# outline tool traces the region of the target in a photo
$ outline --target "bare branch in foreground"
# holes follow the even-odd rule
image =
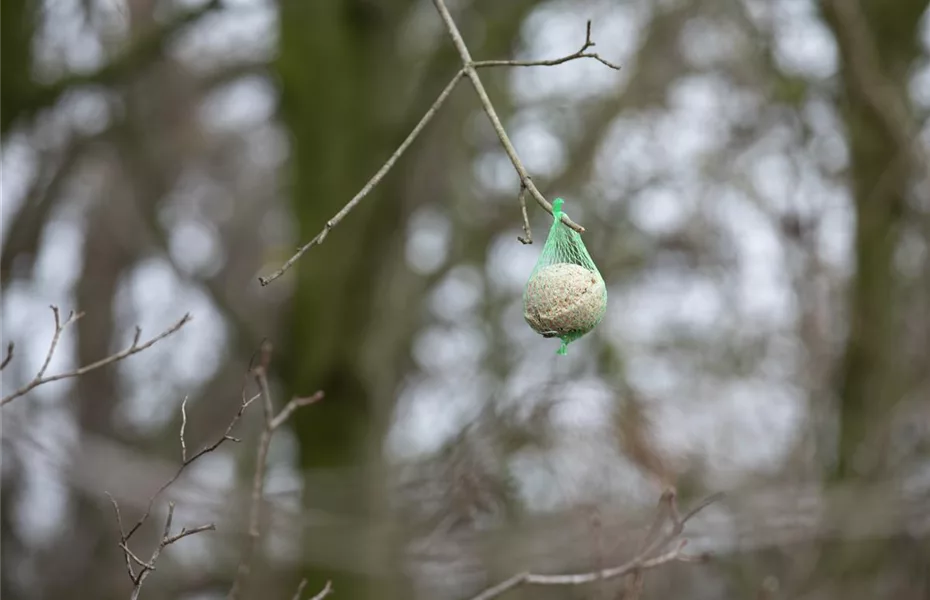
[[[125,529],[119,505],[111,494],[107,494],[114,508],[120,535],[119,547],[123,551],[127,572],[133,584],[132,600],[138,598],[144,580],[155,568],[155,563],[164,548],[188,536],[217,529],[213,523],[189,528],[183,528],[176,534],[171,534],[171,523],[173,518],[174,504],[169,502],[168,514],[163,534],[160,541],[148,561],[143,561],[130,549],[128,542],[150,516],[156,499],[171,485],[175,482],[190,465],[203,456],[215,450],[226,441],[240,441],[231,435],[232,430],[243,414],[245,410],[258,396],[247,399],[244,394],[239,408],[231,420],[222,436],[188,458],[185,437],[185,430],[187,421],[186,406],[188,398],[184,398],[181,405],[182,421],[179,436],[181,448],[182,463],[174,475],[150,497],[145,512],[129,530]],[[138,573],[133,567],[133,562],[140,567]]]
[[[134,575],[130,563],[129,568],[130,576],[133,580],[134,587],[130,599],[137,600],[141,591],[142,584],[151,572],[155,570],[155,563],[163,550],[168,546],[187,536],[208,531],[215,531],[215,524],[208,524],[189,529],[183,528],[178,534],[172,535],[171,531],[174,509],[174,503],[169,503],[167,518],[161,540],[154,550],[148,562],[143,562],[130,551],[124,541],[120,545],[127,557],[131,556],[141,567],[139,573]]]
[[[299,408],[315,403],[324,397],[322,390],[306,398],[294,398],[275,416],[267,376],[267,372],[271,357],[272,345],[266,342],[262,344],[258,365],[253,368],[252,372],[259,389],[263,404],[264,425],[261,435],[257,452],[255,473],[253,478],[249,519],[248,534],[234,581],[228,597],[233,600],[238,599],[250,575],[256,547],[261,534],[260,517],[268,450],[275,430],[286,422],[289,417]],[[323,598],[331,592],[331,586],[329,584],[314,598]],[[298,589],[297,598],[302,591],[302,587]]]
[[[206,446],[190,457],[183,460],[181,465],[174,475],[161,486],[150,498],[145,512],[126,534],[124,542],[130,538],[144,523],[149,517],[156,498],[178,479],[188,467],[201,457],[215,450],[226,441],[239,442],[239,439],[230,435],[232,430],[243,414],[245,410],[259,396],[254,396],[248,399],[243,398],[238,410],[228,425],[223,435],[211,444]],[[182,430],[186,420],[182,418]],[[182,403],[182,412],[184,409],[184,403]],[[186,450],[182,452],[186,454]]]
[[[230,434],[249,404],[261,398],[263,405],[264,424],[258,450],[258,459],[252,492],[249,527],[249,539],[229,596],[236,598],[250,572],[255,546],[260,535],[259,514],[268,451],[273,431],[282,425],[298,408],[312,404],[323,398],[323,392],[317,392],[309,397],[293,399],[275,416],[267,378],[267,368],[270,361],[271,346],[267,342],[261,347],[259,365],[252,369],[252,374],[258,385],[260,392],[248,399],[244,392],[239,408],[220,438],[188,457],[185,433],[187,422],[187,397],[181,402],[181,424],[179,434],[182,463],[175,474],[150,497],[145,512],[127,532],[125,528],[119,505],[111,495],[107,494],[113,505],[120,534],[119,546],[123,552],[127,571],[133,584],[132,600],[138,598],[143,582],[156,568],[155,564],[164,548],[188,536],[215,530],[215,525],[211,523],[191,528],[182,528],[179,533],[171,534],[174,504],[170,502],[165,527],[160,541],[147,562],[130,549],[128,542],[150,516],[155,500],[193,463],[201,457],[215,450],[226,441],[241,441]],[[330,582],[313,598],[323,598],[333,592]],[[295,597],[299,597],[307,582],[302,582]]]
[[[489,600],[521,585],[579,585],[612,579],[629,574],[639,577],[642,572],[671,562],[700,562],[706,560],[706,556],[683,555],[682,551],[688,540],[678,539],[688,520],[719,498],[719,494],[710,497],[700,503],[683,517],[679,516],[675,491],[671,489],[662,494],[659,510],[647,536],[643,549],[633,558],[624,564],[614,567],[585,573],[548,575],[525,572],[516,575],[476,595],[470,600]],[[667,519],[671,521],[672,527],[666,534],[658,536],[651,544],[649,539],[656,535]],[[676,542],[670,550],[666,548]]]
[[[596,44],[591,40],[591,21],[587,25],[586,40],[579,51],[561,58],[533,61],[502,60],[472,61],[463,42],[459,53],[464,49],[463,66],[447,85],[404,141],[364,186],[337,214],[332,217],[315,237],[305,244],[278,269],[267,277],[259,277],[260,285],[265,286],[280,277],[296,263],[310,248],[323,242],[328,234],[385,176],[436,114],[463,76],[469,76],[476,88],[484,108],[520,178],[521,188],[529,190],[538,203],[552,215],[552,208],[535,186],[513,147],[476,73],[475,69],[501,66],[520,67],[553,66],[584,58],[594,59],[611,68],[619,70],[620,67],[587,50]],[[562,222],[582,234],[585,230],[563,213]],[[453,23],[453,38],[462,41]],[[440,13],[445,9],[444,5],[440,2]],[[525,230],[529,228],[525,218]]]
[[[127,349],[97,361],[91,364],[68,372],[46,377],[45,373],[57,348],[61,335],[66,328],[82,317],[83,313],[76,314],[72,312],[62,324],[58,307],[52,305],[52,309],[55,322],[55,331],[44,362],[36,376],[26,385],[0,400],[0,406],[5,405],[41,385],[52,382],[80,376],[92,371],[120,361],[149,348],[161,340],[175,333],[192,320],[191,314],[186,314],[176,323],[161,333],[144,343],[140,344],[141,330],[137,326],[132,344]],[[4,367],[12,354],[12,347],[10,353],[4,361]]]

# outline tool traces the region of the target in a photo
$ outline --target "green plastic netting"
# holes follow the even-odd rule
[[[603,320],[607,305],[607,295],[606,284],[590,256],[579,233],[561,223],[563,199],[557,198],[553,204],[553,222],[541,254],[527,282],[523,297],[525,319],[532,329],[546,338],[558,338],[562,341],[557,354],[567,355],[567,345],[592,331]]]

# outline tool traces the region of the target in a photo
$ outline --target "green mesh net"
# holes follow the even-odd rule
[[[561,222],[563,199],[557,198],[553,204],[554,220],[541,254],[525,287],[523,298],[525,319],[532,329],[546,338],[558,338],[562,341],[557,354],[567,355],[567,345],[592,331],[603,319],[607,305],[607,293],[604,281],[585,247],[580,234]]]

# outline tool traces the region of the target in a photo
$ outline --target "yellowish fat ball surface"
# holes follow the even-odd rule
[[[529,281],[525,293],[524,316],[527,322],[537,333],[562,335],[585,333],[591,330],[603,316],[606,309],[604,282],[597,274],[578,265],[566,263],[560,263],[540,269]]]

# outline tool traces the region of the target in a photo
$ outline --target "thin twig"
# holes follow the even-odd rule
[[[700,503],[682,518],[678,517],[674,489],[664,493],[660,501],[660,509],[656,516],[652,529],[658,529],[669,515],[673,522],[673,529],[658,539],[656,543],[650,544],[638,553],[634,558],[619,566],[584,573],[549,575],[526,572],[518,574],[474,596],[471,600],[490,600],[520,585],[580,585],[642,572],[670,562],[696,562],[705,560],[706,556],[692,556],[681,553],[688,540],[679,539],[673,548],[656,555],[654,553],[662,550],[677,539],[688,520],[721,496],[714,495]]]
[[[324,598],[335,592],[333,590],[331,581],[327,581],[323,589],[309,600],[321,600]]]
[[[151,570],[153,570],[156,568],[152,564],[144,561],[137,556],[132,551],[126,544],[121,542],[118,546],[123,550],[127,557],[129,557],[134,561],[141,567]],[[135,581],[135,575],[130,574],[131,578]]]
[[[526,191],[526,186],[521,183],[520,191],[518,195],[518,199],[521,209],[523,222],[523,226],[525,237],[518,236],[517,239],[525,245],[532,244],[532,234],[529,222],[525,199]]]
[[[171,485],[175,482],[188,467],[202,456],[215,450],[226,441],[238,442],[238,439],[230,435],[232,430],[243,414],[245,410],[258,396],[247,399],[243,394],[239,409],[231,420],[222,436],[193,455],[188,458],[185,437],[187,396],[181,403],[182,422],[179,435],[182,452],[182,464],[171,478],[165,483],[150,497],[145,511],[136,523],[127,531],[124,526],[119,506],[111,494],[106,493],[114,508],[120,535],[119,546],[122,550],[130,579],[133,583],[132,599],[138,598],[143,583],[149,572],[154,571],[156,560],[164,548],[188,536],[208,531],[215,531],[215,525],[211,523],[191,528],[182,528],[179,533],[171,535],[170,527],[173,516],[174,504],[169,502],[168,519],[161,540],[148,561],[143,561],[129,548],[128,542],[150,516],[156,499]],[[141,567],[137,574],[132,566],[133,561]]]
[[[552,66],[560,65],[567,62],[583,58],[591,58],[596,60],[608,67],[615,70],[620,70],[621,67],[605,59],[598,54],[585,52],[590,48],[596,45],[591,38],[591,30],[592,22],[588,20],[586,26],[586,35],[585,42],[579,50],[572,54],[559,58],[554,59],[530,61],[514,60],[493,60],[477,61],[472,64],[475,68],[498,67],[529,67]]]
[[[668,489],[663,492],[659,500],[655,517],[638,551],[639,556],[648,556],[658,542],[662,528],[670,514],[674,503],[674,490]],[[634,569],[627,583],[627,590],[622,600],[637,600],[642,590],[643,584],[643,575],[641,569]]]
[[[268,451],[273,431],[285,422],[296,409],[313,403],[323,398],[323,392],[318,392],[309,397],[292,399],[278,415],[274,415],[272,401],[267,379],[267,368],[270,361],[271,345],[265,342],[261,349],[259,365],[252,370],[261,392],[250,398],[246,398],[244,387],[239,408],[222,435],[213,443],[188,457],[185,436],[187,421],[187,396],[181,403],[181,424],[179,434],[182,463],[174,475],[151,496],[144,513],[131,529],[126,531],[118,504],[111,494],[107,493],[113,505],[120,534],[119,546],[123,552],[128,574],[133,583],[132,600],[136,600],[140,594],[142,585],[149,574],[155,570],[155,564],[164,548],[186,537],[208,531],[216,531],[216,526],[211,523],[190,528],[183,528],[176,534],[170,533],[174,510],[174,503],[170,501],[163,536],[148,561],[141,560],[128,546],[128,541],[150,516],[156,498],[179,478],[188,466],[204,455],[215,450],[226,441],[240,441],[230,434],[247,407],[258,398],[263,398],[263,431],[259,446],[258,457],[250,515],[249,542],[230,594],[235,597],[250,569],[252,556],[260,531],[258,518]],[[61,325],[57,309],[53,309],[56,322],[56,335],[53,342],[52,354],[60,332],[68,323]],[[315,597],[322,598],[331,593],[331,586],[328,582],[326,588]],[[133,348],[138,347],[139,331],[137,327]],[[133,568],[133,561],[140,567],[137,574]],[[48,363],[48,359],[40,374],[40,378]],[[302,591],[303,585],[298,589],[298,598]]]
[[[285,423],[288,418],[298,409],[315,403],[323,399],[325,395],[323,391],[318,391],[311,396],[303,398],[294,398],[286,405],[272,421],[271,426],[273,431]]]
[[[573,574],[548,575],[525,572],[514,576],[472,598],[471,600],[488,600],[521,585],[580,585],[602,580],[607,580],[619,577],[636,570],[644,570],[656,567],[678,559],[680,551],[684,544],[682,543],[675,549],[651,559],[645,560],[638,557],[620,566],[592,572]]]
[[[439,12],[446,27],[461,58],[465,75],[469,78],[490,121],[506,153],[510,159],[520,179],[522,185],[526,186],[533,197],[548,213],[553,214],[552,206],[536,187],[517,153],[502,124],[477,72],[475,64],[463,39],[443,0],[432,0]],[[584,228],[570,219],[564,212],[561,219],[565,225],[580,233],[584,233]]]
[[[149,499],[146,510],[140,518],[124,536],[128,540],[144,523],[150,515],[156,499],[182,475],[189,466],[204,455],[214,451],[226,441],[239,442],[239,439],[230,435],[232,430],[243,414],[245,410],[258,396],[247,399],[243,398],[238,410],[228,425],[223,435],[211,444],[203,448],[182,462],[179,468],[172,477],[163,484]]]
[[[105,492],[105,493],[112,503],[115,513],[120,535],[120,547],[124,549],[124,555],[127,571],[131,580],[135,583],[136,576],[132,566],[131,559],[136,557],[130,552],[126,546],[126,536],[119,507],[117,502],[109,492]]]
[[[215,525],[211,523],[189,529],[183,528],[178,534],[172,535],[171,530],[175,506],[173,502],[169,502],[167,516],[161,540],[154,550],[148,562],[142,561],[132,553],[123,541],[120,546],[126,555],[131,556],[142,568],[134,579],[134,585],[130,600],[136,600],[140,594],[142,585],[149,574],[155,570],[155,564],[163,550],[168,546],[188,536],[208,531],[215,531]]]
[[[181,404],[181,409],[182,421],[179,434],[182,459],[182,463],[187,462],[187,450],[185,440],[185,430],[187,422],[186,406],[188,399],[186,395]]]
[[[700,502],[681,518],[678,524],[679,529],[678,530],[679,534],[683,530],[684,524],[692,518],[698,513],[703,510],[708,506],[713,503],[720,501],[725,495],[721,492],[713,494]]]
[[[289,417],[299,408],[315,403],[324,397],[324,393],[319,391],[308,397],[293,399],[275,416],[267,375],[272,349],[270,342],[265,341],[260,349],[258,363],[252,370],[263,404],[264,423],[258,446],[255,471],[253,478],[250,504],[248,534],[234,581],[228,596],[232,600],[239,598],[250,576],[256,547],[261,534],[260,519],[268,450],[275,430],[286,422]],[[329,584],[317,597],[321,598],[328,594]],[[298,597],[302,590],[298,589]]]
[[[13,357],[14,347],[14,343],[10,342],[7,347],[7,353],[5,357],[0,365],[0,372],[9,364]]]
[[[131,596],[131,600],[137,600],[141,592],[141,588],[145,580],[154,569],[154,565],[164,546],[160,542],[153,551],[152,556],[148,564],[141,569],[134,581],[134,585]],[[163,541],[169,534],[173,517],[174,507],[174,503],[169,503],[169,507],[162,539]]]
[[[267,455],[272,435],[271,431],[267,425],[263,428],[259,442],[256,468],[253,482],[249,516],[249,523],[248,534],[232,588],[229,593],[229,598],[234,599],[239,598],[243,588],[250,574],[255,550],[261,533],[260,526],[260,513],[265,474]]]
[[[300,581],[300,582],[294,595],[291,600],[300,600],[302,596],[304,590],[309,581],[305,578]]]
[[[216,529],[215,524],[211,523],[191,528],[192,529],[183,528],[179,533],[169,537],[164,541],[164,545],[168,545],[174,543],[183,538],[188,536],[193,535],[207,531],[215,531]]]
[[[0,400],[0,406],[5,405],[35,388],[44,384],[65,379],[81,376],[89,372],[120,361],[145,350],[161,340],[177,332],[193,318],[187,313],[176,323],[161,333],[144,343],[139,345],[141,331],[137,326],[133,342],[127,349],[80,368],[48,377],[44,376],[53,356],[63,330],[82,316],[83,313],[76,314],[72,312],[64,323],[60,322],[59,310],[56,306],[52,306],[55,322],[55,331],[45,361],[34,379],[21,388]]]
[[[384,177],[432,119],[450,95],[464,74],[464,70],[460,70],[446,86],[434,102],[404,141],[365,185],[338,213],[327,222],[322,230],[309,242],[304,245],[276,271],[267,277],[260,277],[259,281],[262,286],[266,286],[289,270],[304,253],[312,247],[323,242],[331,229],[337,225]]]
[[[588,21],[585,41],[580,50],[574,53],[560,58],[534,61],[502,60],[472,61],[463,42],[460,51],[464,49],[463,66],[447,85],[404,141],[360,191],[336,214],[313,239],[299,248],[279,269],[266,277],[259,277],[260,285],[265,286],[280,277],[296,263],[310,248],[323,242],[328,234],[384,177],[432,119],[463,76],[468,76],[476,87],[485,109],[520,178],[522,188],[528,189],[538,203],[552,215],[552,208],[532,182],[528,173],[516,153],[491,104],[475,70],[481,68],[508,66],[517,67],[555,66],[577,59],[592,58],[613,69],[621,68],[595,53],[586,52],[596,44],[591,40],[591,22]],[[563,213],[562,222],[583,234],[584,229]],[[462,39],[455,28],[453,37]]]
[[[41,381],[51,361],[56,349],[62,333],[68,326],[84,316],[84,313],[75,313],[71,310],[67,319],[64,323],[60,323],[60,314],[57,306],[51,305],[50,307],[53,312],[55,324],[55,331],[48,351],[44,362],[33,381]]]

